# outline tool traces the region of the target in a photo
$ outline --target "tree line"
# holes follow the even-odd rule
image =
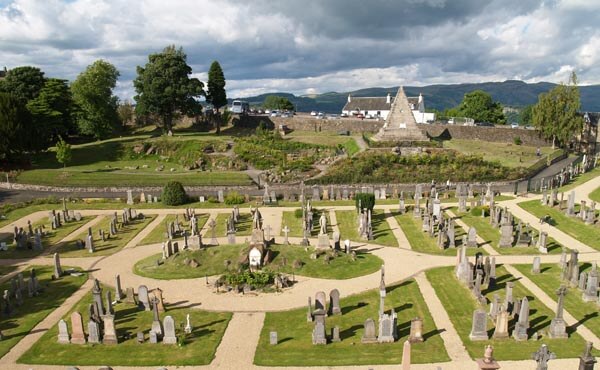
[[[168,46],[160,52],[149,55],[146,65],[137,67],[137,76],[133,82],[135,90],[135,108],[130,102],[120,102],[114,91],[120,74],[115,66],[104,60],[97,60],[80,73],[72,83],[64,79],[46,77],[41,69],[31,66],[22,66],[8,70],[5,77],[0,82],[0,161],[7,162],[22,158],[23,154],[43,151],[71,135],[81,135],[100,140],[113,136],[123,130],[123,125],[134,117],[142,118],[152,116],[159,118],[159,124],[165,132],[171,131],[175,119],[181,115],[196,117],[202,113],[201,97],[214,106],[218,126],[222,113],[219,109],[227,104],[224,73],[218,61],[213,61],[209,69],[207,87],[196,78],[191,77],[192,69],[187,62],[187,57],[182,48]]]

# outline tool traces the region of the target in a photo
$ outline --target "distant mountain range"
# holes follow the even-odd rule
[[[426,108],[442,110],[456,106],[462,101],[464,94],[479,89],[487,92],[497,101],[506,106],[521,107],[536,103],[540,93],[547,92],[556,85],[552,83],[543,82],[531,84],[516,80],[509,80],[502,82],[496,82],[442,85],[432,85],[420,87],[404,86],[407,96],[418,96],[421,92],[425,98]],[[363,97],[386,96],[388,92],[395,96],[398,87],[383,88],[376,87],[347,92],[331,92],[307,96],[296,96],[292,94],[283,92],[276,92],[240,99],[249,102],[251,106],[260,106],[268,95],[277,95],[286,97],[295,105],[300,112],[319,111],[330,113],[339,113],[346,102],[349,92],[352,96]],[[582,111],[600,111],[600,85],[580,86]],[[230,104],[233,99],[229,99]]]

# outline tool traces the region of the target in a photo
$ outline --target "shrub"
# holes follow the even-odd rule
[[[368,193],[356,193],[355,198],[355,200],[356,208],[359,209],[359,203],[360,201],[360,206],[362,209],[373,210],[375,203],[375,198],[374,194]]]
[[[301,219],[303,215],[303,210],[301,209],[295,209],[294,213],[294,217],[298,219]]]
[[[183,186],[180,182],[173,181],[168,183],[164,186],[163,191],[161,197],[163,204],[171,206],[181,205],[187,202],[187,195]]]
[[[517,136],[513,138],[513,141],[515,145],[521,145],[522,143],[522,141],[519,136]]]
[[[244,203],[245,199],[244,196],[235,191],[230,191],[224,198],[224,203],[228,205],[235,205]]]

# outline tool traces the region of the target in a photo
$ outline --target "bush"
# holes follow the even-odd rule
[[[232,191],[227,194],[224,198],[224,203],[227,205],[232,205],[243,204],[245,200],[244,196],[235,191]]]
[[[183,186],[180,182],[173,181],[168,183],[164,186],[163,191],[161,197],[163,204],[171,206],[175,206],[183,204],[187,202],[187,195]]]
[[[303,215],[303,210],[301,209],[295,209],[294,213],[294,217],[298,219],[301,219]]]
[[[359,200],[360,202],[360,206],[362,209],[373,210],[375,203],[375,198],[374,194],[368,193],[356,193],[355,198],[355,200],[356,208],[359,209]]]
[[[522,143],[522,141],[519,136],[517,136],[513,138],[513,141],[515,145],[521,145]]]

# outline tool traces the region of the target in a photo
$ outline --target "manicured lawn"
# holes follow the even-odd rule
[[[57,343],[58,325],[55,325],[18,360],[20,363],[35,364],[72,365],[95,365],[122,366],[207,365],[212,361],[217,347],[232,316],[232,313],[202,311],[197,309],[166,307],[168,312],[160,314],[162,320],[167,314],[175,319],[176,334],[179,335],[182,331],[181,325],[185,323],[185,316],[189,313],[193,331],[186,339],[186,344],[182,346],[148,343],[148,337],[153,318],[152,311],[141,311],[131,304],[119,303],[114,306],[115,312],[115,324],[119,345],[87,344],[83,345],[71,344],[66,345]],[[80,312],[83,316],[84,328],[87,334],[88,307],[92,299],[89,292],[64,319],[71,330],[70,313],[74,311]],[[136,335],[138,331],[144,331],[147,341],[142,344],[137,343]],[[124,339],[127,334],[131,339]]]
[[[456,248],[448,248],[441,250],[437,245],[437,238],[431,238],[427,232],[422,231],[422,220],[414,217],[410,209],[406,214],[396,214],[396,219],[409,242],[412,250],[424,253],[442,255],[457,255],[457,248],[460,248],[462,244],[462,236],[466,233],[462,228],[455,224],[455,240]],[[467,255],[473,256],[477,253],[487,254],[482,248],[467,248]]]
[[[597,250],[600,250],[600,229],[596,226],[586,225],[580,218],[568,216],[556,208],[549,207],[541,205],[540,200],[532,200],[518,203],[519,207],[520,207],[539,218],[549,215],[552,219],[551,224],[560,230],[581,242]]]
[[[302,226],[302,218],[295,218],[295,211],[283,211],[282,214],[282,229],[287,225],[290,230],[289,235],[291,237],[303,237]],[[313,226],[311,234],[312,236],[316,237],[320,231],[320,227],[319,220],[322,212],[324,212],[327,220],[327,232],[331,239],[333,230],[331,226],[329,215],[329,211],[320,209],[313,208]],[[283,232],[279,231],[282,236]]]
[[[541,344],[546,344],[560,358],[578,357],[585,346],[585,340],[570,328],[566,329],[570,335],[569,339],[549,339],[544,335],[540,341],[533,340],[518,342],[512,338],[482,341],[470,341],[469,336],[472,324],[473,311],[479,306],[470,291],[455,278],[453,267],[444,267],[426,271],[427,277],[445,308],[464,345],[472,358],[480,358],[484,347],[490,343],[494,348],[494,357],[498,360],[529,360],[534,352],[538,350]],[[502,301],[504,298],[506,282],[514,281],[513,295],[515,299],[521,299],[527,295],[530,307],[530,327],[527,334],[531,335],[535,332],[544,334],[549,328],[550,322],[554,315],[553,311],[556,307],[548,308],[537,299],[516,279],[505,270],[501,265],[497,269],[497,286],[494,291],[482,290],[490,303],[494,294],[499,294]],[[493,334],[495,323],[490,319],[487,326],[489,338]],[[514,320],[509,321],[509,331],[511,335],[514,327]]]
[[[60,246],[58,251],[62,257],[90,257],[110,255],[119,251],[132,239],[150,223],[156,216],[154,215],[146,215],[144,220],[136,220],[129,223],[129,224],[118,229],[116,236],[112,236],[103,242],[99,235],[99,230],[103,229],[108,237],[110,228],[109,226],[112,216],[104,216],[102,220],[92,228],[92,233],[94,241],[95,253],[90,253],[86,248],[82,249],[77,248],[75,240],[64,243]],[[87,229],[75,238],[84,241],[87,236]]]
[[[197,251],[184,251],[164,261],[161,265],[157,266],[156,261],[162,259],[162,253],[148,257],[138,262],[134,267],[134,272],[139,275],[157,279],[190,279],[223,274],[229,271],[225,261],[232,261],[229,270],[236,270],[240,260],[244,258],[248,249],[248,245],[224,245],[222,246],[210,247]],[[309,259],[314,250],[310,246],[307,252],[302,246],[282,245],[274,245],[270,247],[274,253],[273,261],[265,269],[280,272],[318,278],[333,279],[347,279],[370,274],[379,270],[383,262],[380,258],[371,254],[358,251],[356,260],[352,261],[349,255],[341,254],[326,264],[322,255],[317,260]],[[192,268],[184,263],[184,259],[194,259],[201,264],[198,268]],[[296,259],[303,262],[302,268],[294,269],[293,263]]]
[[[240,213],[238,220],[235,226],[236,228],[236,236],[247,236],[251,235],[252,231],[252,215],[249,213]],[[226,232],[227,230],[227,221],[230,216],[231,218],[231,213],[219,213],[215,219],[216,224],[215,229],[215,233],[216,237],[223,237],[227,236]],[[210,238],[212,235],[211,229],[208,225],[202,238]],[[275,235],[273,230],[271,235]],[[262,225],[265,227],[267,225]]]
[[[31,224],[34,229],[39,226],[44,226],[45,235],[42,239],[42,244],[45,249],[52,247],[64,238],[93,219],[90,217],[84,217],[79,221],[74,221],[62,224],[60,228],[52,230],[51,225],[47,217],[44,217],[37,222]],[[44,252],[45,251],[37,251],[32,249],[18,250],[12,240],[12,233],[10,234],[0,234],[0,240],[4,240],[8,242],[9,250],[0,252],[0,258],[8,259],[19,258],[28,258],[36,256]],[[27,227],[23,228],[27,233]],[[31,240],[33,244],[33,238]]]
[[[588,195],[589,198],[597,202],[600,202],[600,187],[598,188],[597,188]]]
[[[418,316],[423,318],[425,342],[412,345],[412,363],[424,363],[450,361],[445,348],[417,285],[414,280],[408,280],[400,284],[388,287],[385,310],[394,309],[398,314],[398,331],[400,339],[394,343],[374,344],[361,344],[361,338],[364,331],[363,326],[366,319],[370,318],[374,319],[377,327],[379,300],[379,294],[376,289],[341,299],[342,315],[334,315],[326,318],[326,332],[329,337],[334,326],[339,326],[341,342],[324,345],[312,345],[311,336],[314,324],[306,321],[306,307],[288,311],[267,313],[255,355],[254,364],[264,366],[342,366],[376,364],[400,364],[403,344],[407,339],[410,328],[410,320]],[[277,331],[279,335],[279,343],[274,346],[269,344],[269,331]]]
[[[475,140],[452,139],[448,141],[443,142],[444,148],[453,149],[465,154],[481,155],[487,160],[500,162],[502,165],[510,167],[528,167],[532,165],[542,158],[555,151],[550,147],[541,147],[542,157],[535,156],[537,147],[533,146],[516,145],[512,143],[500,142],[494,142]],[[515,131],[514,136],[519,136],[519,132]]]
[[[52,280],[53,266],[31,266],[23,272],[26,285],[29,278],[31,268],[35,268],[40,285],[44,290],[41,294],[35,297],[28,298],[27,287],[23,295],[23,305],[16,306],[11,316],[7,317],[2,312],[2,319],[0,322],[0,330],[4,338],[0,341],[0,356],[4,356],[8,351],[26,335],[41,321],[49,314],[57,308],[83,284],[87,279],[87,274],[84,273],[80,276],[64,276],[57,280]],[[3,291],[10,288],[10,282],[8,281],[1,285],[0,289]],[[62,270],[67,271],[69,267],[64,266]]]
[[[385,213],[381,210],[374,210],[372,217],[373,236],[374,240],[369,241],[369,243],[379,244],[389,246],[397,247],[398,243],[386,219]],[[367,241],[359,237],[357,226],[357,215],[356,211],[336,211],[336,216],[340,233],[342,239],[349,239],[355,241]]]
[[[162,222],[149,233],[139,244],[142,245],[160,243],[166,240],[165,234],[167,233],[167,228],[170,223],[176,221],[176,215],[172,214],[168,214]],[[198,229],[200,230],[204,225],[208,218],[208,214],[195,214],[198,221]],[[183,228],[189,231],[190,229],[188,226],[189,222],[184,220],[183,214],[179,214],[179,221]],[[184,237],[176,237],[172,240],[182,240]]]
[[[595,334],[600,337],[600,320],[598,310],[597,302],[584,302],[582,299],[582,291],[576,288],[569,288],[564,300],[564,306],[566,310]],[[556,291],[561,284],[560,276],[561,270],[557,264],[541,264],[541,274],[531,274],[531,265],[515,265],[513,266],[530,279],[547,294],[553,299],[557,300]],[[580,272],[585,271],[589,273],[591,266],[588,262],[580,265]]]
[[[490,216],[483,218],[479,215],[474,215],[470,212],[462,213],[458,213],[457,208],[452,208],[453,213],[465,223],[470,226],[475,227],[478,235],[487,243],[493,247],[498,253],[508,255],[519,255],[540,254],[536,246],[522,247],[524,246],[515,246],[511,248],[499,248],[498,246],[500,239],[500,228],[494,228],[490,223]],[[548,254],[560,254],[562,251],[562,246],[551,237],[547,237],[547,242]],[[517,226],[515,225],[513,229],[514,236],[516,234]],[[519,220],[518,218],[514,217],[514,223],[517,224]]]
[[[191,171],[185,172],[171,172],[167,171],[161,172],[131,172],[134,170],[123,170],[117,169],[107,170],[103,168],[91,169],[79,169],[75,167],[69,167],[66,171],[62,169],[39,169],[24,171],[18,176],[18,182],[27,184],[57,186],[122,186],[163,186],[170,181],[178,181],[187,186],[238,185],[249,185],[253,183],[245,173],[232,171],[206,172]]]

